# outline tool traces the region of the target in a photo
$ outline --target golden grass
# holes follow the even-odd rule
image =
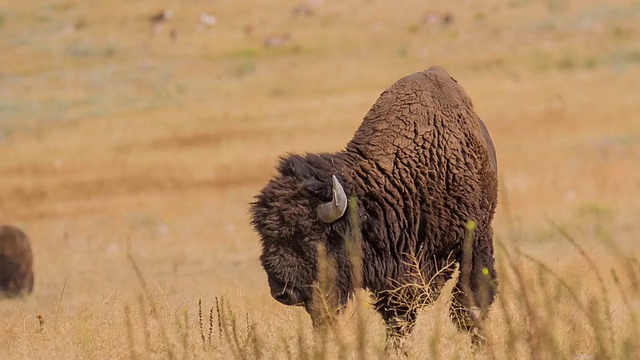
[[[485,325],[490,347],[474,353],[467,336],[456,331],[448,319],[446,297],[422,311],[410,341],[412,358],[574,358],[635,358],[638,305],[637,264],[640,205],[640,133],[636,90],[640,77],[639,6],[632,0],[610,2],[565,0],[458,2],[435,6],[409,1],[318,2],[311,17],[292,17],[290,10],[298,1],[87,2],[34,0],[0,5],[0,144],[0,222],[20,225],[33,239],[36,279],[34,295],[21,301],[0,301],[0,358],[197,358],[311,357],[317,349],[335,358],[357,353],[359,341],[355,314],[341,317],[342,331],[327,335],[326,346],[313,343],[309,318],[301,309],[287,308],[270,299],[265,275],[258,262],[259,242],[249,225],[247,204],[272,173],[278,156],[286,152],[336,151],[345,145],[380,92],[400,77],[435,64],[443,65],[466,89],[493,136],[498,153],[501,188],[495,231],[504,248],[497,253],[501,285],[498,299]],[[362,303],[368,357],[378,357],[384,348],[384,329],[375,312]],[[146,17],[163,8],[173,9],[176,17],[155,34]],[[212,341],[203,347],[198,316],[200,298],[206,323],[215,305]],[[451,26],[423,22],[423,14],[430,11],[450,11],[455,18]],[[264,48],[264,37],[289,33],[292,39],[279,48]],[[215,14],[219,23],[204,31],[197,27],[200,12]],[[149,287],[145,291],[127,256],[132,255]],[[551,223],[558,223],[580,246],[579,250]],[[178,32],[175,43],[168,36],[172,26]]]

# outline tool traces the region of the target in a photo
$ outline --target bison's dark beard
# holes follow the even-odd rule
[[[317,250],[318,255],[317,270],[317,280],[313,282],[312,289],[311,301],[305,304],[305,308],[310,315],[315,330],[322,331],[332,326],[335,322],[337,316],[345,307],[350,297],[354,291],[351,276],[350,265],[346,257],[340,253],[341,249],[328,252],[324,244],[319,244]]]
[[[308,312],[311,318],[312,322],[313,329],[318,332],[323,332],[327,330],[332,327],[335,323],[337,316],[339,312],[338,309],[329,307],[318,307],[315,303],[311,302],[305,306],[306,311]]]
[[[337,316],[345,306],[340,296],[339,291],[334,285],[324,284],[321,282],[314,282],[313,291],[310,301],[305,304],[305,308],[311,318],[314,330],[322,332],[334,325]]]

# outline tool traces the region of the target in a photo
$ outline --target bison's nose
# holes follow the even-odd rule
[[[283,304],[288,305],[293,305],[296,303],[295,302],[292,295],[289,290],[285,288],[283,289],[271,289],[271,294],[274,299]]]
[[[291,286],[284,282],[279,281],[273,277],[269,277],[269,284],[271,292],[272,297],[279,302],[286,305],[299,305],[300,301],[299,296],[297,296],[297,292]]]

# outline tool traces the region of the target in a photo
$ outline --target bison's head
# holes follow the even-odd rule
[[[309,155],[305,157],[293,155],[281,160],[278,173],[262,190],[251,207],[252,223],[261,238],[262,248],[261,263],[267,274],[272,297],[283,304],[305,306],[315,320],[313,309],[314,296],[319,285],[318,276],[325,260],[331,264],[337,305],[345,304],[352,290],[348,260],[345,254],[344,241],[351,231],[349,220],[344,216],[348,200],[345,190],[330,161],[324,155]],[[319,249],[326,251],[326,259],[319,255]]]

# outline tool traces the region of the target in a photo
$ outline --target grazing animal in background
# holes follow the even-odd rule
[[[0,228],[0,297],[4,296],[11,297],[24,295],[32,292],[34,281],[32,266],[33,262],[33,256],[29,240],[26,234],[22,231],[14,226],[2,225]]]
[[[199,17],[199,26],[202,30],[210,27],[216,24],[218,19],[214,16],[207,13],[201,13]]]
[[[161,11],[148,17],[148,19],[152,25],[158,25],[170,20],[174,17],[173,11],[169,10],[163,10]]]
[[[440,24],[446,26],[450,25],[454,22],[454,17],[453,13],[449,12],[441,12],[429,11],[423,15],[422,20],[424,23],[434,25]]]
[[[173,11],[169,10],[163,10],[147,18],[150,23],[153,31],[152,35],[158,35],[162,30],[163,24],[173,19],[174,15]]]
[[[277,47],[283,46],[284,45],[290,41],[291,37],[289,33],[285,33],[285,34],[278,36],[279,35],[268,36],[264,38],[263,45],[268,48]]]
[[[314,15],[315,14],[311,7],[307,4],[300,4],[292,8],[290,12],[292,16],[297,17],[310,17]]]
[[[483,122],[475,113],[471,101],[461,86],[440,66],[402,78],[381,94],[344,150],[334,153],[291,155],[281,158],[276,174],[251,203],[252,224],[260,237],[262,246],[261,263],[267,274],[272,297],[283,304],[304,306],[311,316],[315,328],[322,328],[332,321],[333,315],[322,314],[315,305],[314,298],[321,287],[318,274],[323,272],[317,257],[325,256],[333,271],[336,310],[342,308],[359,287],[373,292],[375,309],[382,315],[387,327],[387,351],[402,349],[403,338],[413,329],[419,307],[436,299],[443,285],[454,273],[457,264],[459,272],[450,314],[460,328],[471,332],[475,341],[482,339],[479,329],[495,296],[496,285],[491,224],[497,203],[497,164],[494,146]],[[350,242],[360,247],[362,270],[354,269],[347,249]],[[419,286],[418,278],[434,280],[427,286]],[[359,244],[352,240],[357,237],[361,239]]]

